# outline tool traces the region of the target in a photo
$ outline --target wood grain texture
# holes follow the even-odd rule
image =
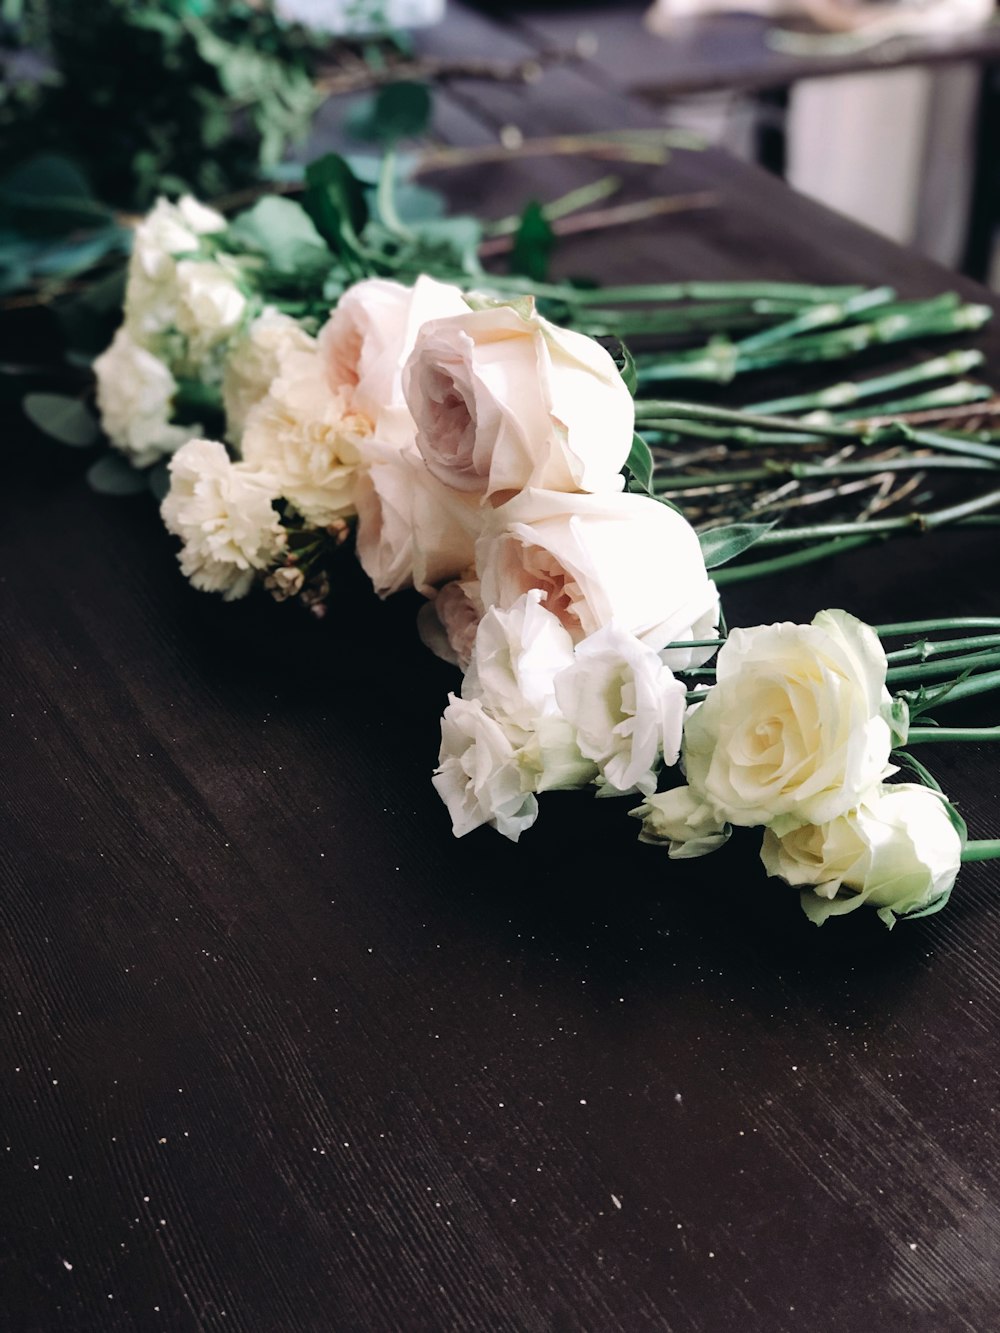
[[[149,502],[99,499],[82,484],[85,457],[49,446],[14,423],[14,485],[3,495],[0,912],[0,1325],[6,1333],[481,1331],[760,1333],[979,1333],[1000,1323],[1000,1152],[997,1145],[997,869],[968,866],[946,913],[889,933],[861,914],[818,932],[800,916],[792,894],[764,880],[750,835],[703,862],[677,865],[635,842],[620,804],[554,793],[517,849],[485,830],[457,843],[430,783],[440,709],[455,678],[418,645],[409,597],[380,606],[350,570],[324,624],[261,599],[229,606],[188,589]],[[632,191],[718,189],[719,209],[566,245],[560,265],[606,277],[781,277],[895,282],[908,296],[952,286],[950,276],[787,191],[764,175],[715,153],[679,156],[660,173],[636,173]],[[822,605],[844,605],[868,619],[997,610],[996,537],[984,532],[916,539],[729,594],[732,622],[809,617]],[[536,90],[461,88],[441,114],[487,138],[510,116],[539,131],[644,121],[587,67],[554,73]],[[546,198],[602,169],[577,161],[448,174],[456,203],[506,213],[530,191]],[[980,837],[999,828],[995,750],[938,748],[934,766]],[[500,55],[530,46],[523,33],[454,8],[448,26],[428,39]],[[981,339],[1000,383],[996,334]]]

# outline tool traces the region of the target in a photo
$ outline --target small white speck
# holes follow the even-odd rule
[[[918,1247],[916,1242],[912,1242],[908,1244],[911,1251],[916,1251]]]
[[[674,1100],[676,1104],[681,1104],[683,1099],[681,1094],[679,1092],[674,1094]]]
[[[583,1106],[587,1106],[587,1102],[586,1099],[580,1099],[579,1105]]]
[[[796,1065],[792,1065],[791,1067],[792,1071],[796,1071],[798,1070],[798,1066]]]
[[[622,1205],[620,1199],[615,1195],[611,1194],[611,1199],[616,1209],[621,1209]]]
[[[64,1268],[68,1271],[72,1271],[73,1265],[68,1261],[64,1259],[62,1261]]]

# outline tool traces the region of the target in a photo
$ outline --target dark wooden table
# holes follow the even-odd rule
[[[991,865],[968,866],[945,913],[889,932],[861,913],[818,931],[800,915],[793,893],[763,879],[750,837],[699,863],[675,864],[635,842],[621,806],[574,794],[546,798],[538,826],[515,848],[486,830],[456,843],[429,780],[449,673],[417,644],[410,599],[383,606],[349,579],[325,624],[261,599],[229,606],[188,589],[150,503],[96,498],[80,479],[86,459],[33,438],[8,451],[0,571],[3,665],[0,1017],[0,1325],[5,1333],[244,1330],[260,1333],[631,1331],[801,1333],[983,1333],[1000,1325],[1000,1162],[997,1022],[999,874]],[[617,279],[730,276],[895,282],[906,295],[944,290],[951,277],[716,153],[682,156],[632,189],[717,190],[716,209],[566,245],[559,266]],[[734,589],[726,603],[732,623],[797,618],[840,604],[867,618],[998,611],[996,538],[951,532],[841,559],[801,575]],[[505,119],[538,131],[641,122],[643,114],[582,69],[557,71],[534,90],[460,87],[438,114],[452,137],[486,140]],[[449,177],[455,203],[501,214],[530,192],[548,197],[602,167],[530,160]],[[939,747],[934,765],[979,837],[997,834],[996,751]],[[456,9],[433,41],[516,52],[524,39]],[[980,339],[1000,377],[995,332]]]

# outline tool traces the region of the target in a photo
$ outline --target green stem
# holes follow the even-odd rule
[[[891,623],[875,627],[875,631],[881,638],[934,632],[942,630],[959,629],[1000,629],[1000,617],[951,617]]]
[[[1000,741],[1000,726],[989,728],[912,728],[907,736],[907,745],[941,742],[993,742]]]
[[[728,566],[712,571],[712,577],[718,586],[751,580],[809,564],[822,559],[869,544],[874,538],[867,535],[853,535],[810,546],[803,550],[740,566]]]
[[[963,863],[988,860],[1000,857],[1000,839],[980,839],[968,841],[962,851],[961,858]]]
[[[937,708],[944,705],[958,702],[1000,689],[1000,671],[994,671],[977,674],[957,683],[947,691],[946,696],[938,699],[933,706]],[[907,691],[901,691],[900,694],[906,695]]]
[[[880,287],[850,297],[843,301],[817,304],[790,320],[742,340],[737,346],[742,354],[784,342],[805,332],[841,323],[851,315],[874,306],[887,305],[895,296],[894,289],[887,287]]]
[[[762,401],[748,406],[748,410],[761,413],[782,414],[828,408],[836,409],[858,401],[938,378],[960,376],[981,365],[985,358],[982,352],[975,350],[960,350],[932,358],[904,370],[860,381],[840,383],[815,392]]]
[[[905,683],[915,681],[932,680],[958,676],[964,671],[980,668],[1000,665],[1000,652],[995,650],[952,657],[945,657],[940,660],[916,665],[904,665],[890,668],[887,672],[886,683]]]
[[[947,654],[953,654],[960,651],[1000,648],[1000,635],[982,635],[955,639],[937,643],[924,640],[914,646],[888,653],[887,660],[891,663],[897,664],[907,661],[926,661]]]

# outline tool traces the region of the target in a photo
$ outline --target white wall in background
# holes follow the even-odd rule
[[[362,34],[385,25],[398,28],[419,27],[437,22],[444,17],[445,0],[277,0],[276,10],[285,19],[300,22],[321,32]]]
[[[921,251],[951,266],[959,262],[966,233],[977,103],[977,74],[962,68],[932,72],[917,67],[801,82],[791,92],[787,130],[786,175],[790,185],[901,243],[916,244]]]
[[[899,241],[909,243],[914,237],[930,96],[930,78],[923,70],[908,69],[803,81],[791,89],[786,154],[786,178],[793,187]]]

